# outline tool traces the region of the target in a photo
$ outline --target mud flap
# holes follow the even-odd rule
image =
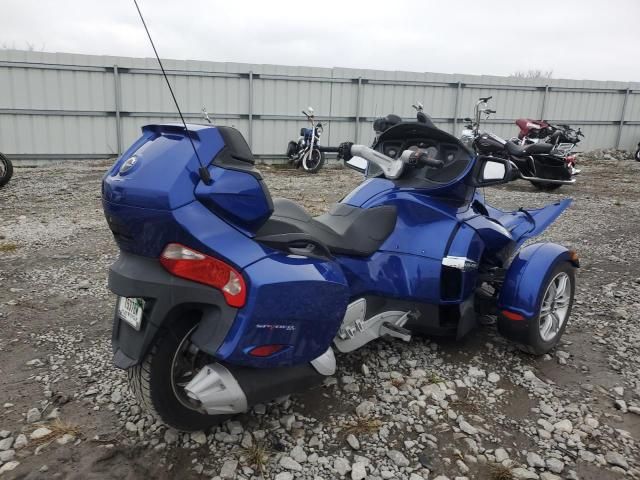
[[[456,339],[459,340],[469,333],[472,330],[476,327],[477,323],[476,319],[476,315],[474,307],[474,302],[473,295],[466,300],[460,304],[460,318],[456,334]]]

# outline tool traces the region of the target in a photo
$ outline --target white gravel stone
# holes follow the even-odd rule
[[[307,461],[308,457],[302,446],[298,445],[291,450],[290,455],[295,461],[299,463],[303,463]]]
[[[19,466],[21,462],[15,461],[10,461],[0,467],[0,475],[13,470]]]
[[[629,468],[628,463],[622,455],[617,452],[609,451],[605,456],[605,460],[612,465],[618,466],[626,470]]]
[[[39,428],[38,428],[30,434],[30,439],[35,440],[42,438],[50,434],[51,430],[45,427],[41,427]]]
[[[293,474],[289,472],[280,472],[275,476],[275,480],[293,480]]]
[[[555,432],[562,433],[562,432],[571,433],[573,430],[573,426],[571,421],[566,419],[554,423],[553,427]]]
[[[366,400],[362,402],[356,407],[356,414],[360,417],[366,417],[370,415],[373,411],[375,407],[374,403],[370,401]]]
[[[221,479],[228,480],[232,480],[236,478],[236,474],[238,465],[238,460],[226,460],[223,464],[219,475]]]
[[[190,434],[190,439],[196,443],[200,445],[203,445],[207,443],[207,437],[205,433],[201,431],[197,431],[199,432],[194,432]]]
[[[546,466],[551,472],[556,473],[561,473],[564,469],[564,462],[556,458],[548,458],[550,459],[546,459]]]
[[[468,434],[471,435],[475,435],[478,433],[478,429],[474,427],[466,421],[465,420],[461,420],[459,419],[458,423],[459,427],[463,432]]]
[[[2,430],[1,432],[0,430],[0,439],[4,439],[10,436],[11,435],[11,431],[6,430]]]
[[[296,461],[292,458],[288,456],[285,456],[280,459],[279,465],[288,470],[295,471],[302,471],[302,466]]]
[[[366,468],[365,464],[361,462],[355,462],[351,467],[351,479],[354,480],[363,480],[365,479],[367,475]]]
[[[489,382],[494,383],[500,382],[499,381],[501,377],[495,372],[491,372],[488,376],[487,378]]]
[[[334,462],[333,467],[337,473],[341,476],[343,476],[347,474],[351,469],[351,465],[347,459],[341,457],[337,457]]]
[[[177,442],[179,438],[179,435],[177,431],[171,428],[168,428],[165,432],[163,437],[165,442],[168,444],[172,444]]]
[[[519,467],[512,470],[511,473],[513,477],[518,480],[535,480],[539,479],[539,475],[527,469]]]
[[[505,460],[509,459],[509,455],[506,450],[502,448],[499,448],[495,450],[494,454],[497,462],[501,463]]]
[[[351,448],[355,450],[359,450],[360,448],[360,443],[358,439],[353,434],[349,434],[346,439],[347,442]]]
[[[22,434],[21,434],[17,436],[13,446],[15,450],[25,447],[28,443],[28,441],[26,435]]]
[[[387,453],[387,457],[394,462],[396,466],[402,467],[406,467],[410,465],[410,463],[403,453],[397,450],[388,450]]]
[[[4,440],[0,440],[0,451],[2,451],[9,450],[12,446],[14,441],[14,437],[10,437],[6,438],[2,439]]]
[[[41,412],[36,408],[32,408],[27,412],[27,416],[26,417],[27,423],[33,423],[37,422],[41,420]]]
[[[527,455],[526,460],[527,458],[527,463],[532,467],[544,468],[545,467],[545,463],[541,456],[534,452],[528,452]]]
[[[12,461],[15,457],[15,450],[10,449],[12,450],[8,450],[2,451],[0,453],[0,463]]]

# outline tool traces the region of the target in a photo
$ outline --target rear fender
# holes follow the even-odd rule
[[[499,311],[508,310],[524,316],[527,320],[535,317],[538,313],[544,286],[550,273],[559,262],[570,261],[577,267],[577,261],[573,259],[571,252],[563,246],[553,243],[536,243],[523,248],[516,256],[512,262],[506,274],[499,298],[498,305]]]
[[[486,205],[491,217],[498,221],[510,232],[513,239],[518,247],[526,241],[539,235],[547,229],[572,203],[572,199],[565,199],[561,201],[544,207],[539,209],[522,209],[512,212],[504,212]]]

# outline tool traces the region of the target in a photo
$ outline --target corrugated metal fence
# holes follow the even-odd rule
[[[563,80],[526,80],[506,77],[404,72],[166,60],[165,65],[187,121],[201,123],[201,107],[206,106],[215,124],[236,126],[244,135],[255,153],[262,157],[282,157],[288,140],[296,137],[305,120],[299,111],[311,104],[319,119],[328,122],[322,144],[333,145],[346,140],[369,143],[373,135],[371,124],[374,118],[391,112],[413,119],[412,102],[421,101],[438,126],[457,135],[462,127],[462,118],[471,116],[475,100],[481,96],[494,95],[490,105],[499,112],[486,123],[486,128],[507,139],[518,133],[513,121],[520,117],[541,118],[582,127],[586,137],[582,149],[618,147],[631,150],[640,140],[640,83]],[[149,123],[177,121],[177,114],[155,59],[0,50],[0,150],[17,159],[103,158],[117,155],[139,135],[139,126]]]

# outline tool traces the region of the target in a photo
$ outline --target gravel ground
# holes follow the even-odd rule
[[[573,479],[640,478],[640,335],[637,324],[640,312],[640,248],[636,237],[640,231],[640,164],[603,151],[582,158],[583,172],[576,186],[542,194],[523,181],[485,191],[489,202],[501,207],[539,206],[572,195],[576,202],[544,236],[578,250],[582,260],[573,315],[560,348],[540,359],[518,352],[491,327],[482,327],[460,342],[419,338],[410,343],[380,340],[348,356],[339,354],[339,371],[316,390],[257,407],[210,432],[183,434],[168,429],[141,410],[127,389],[124,373],[111,366],[110,326],[115,298],[106,290],[106,270],[117,254],[100,207],[100,178],[108,166],[105,162],[80,162],[36,169],[17,168],[14,178],[0,195],[0,478],[130,478],[301,479],[511,479]],[[263,171],[273,195],[293,198],[317,215],[343,196],[361,180],[353,171],[331,169],[314,176],[264,167]]]

